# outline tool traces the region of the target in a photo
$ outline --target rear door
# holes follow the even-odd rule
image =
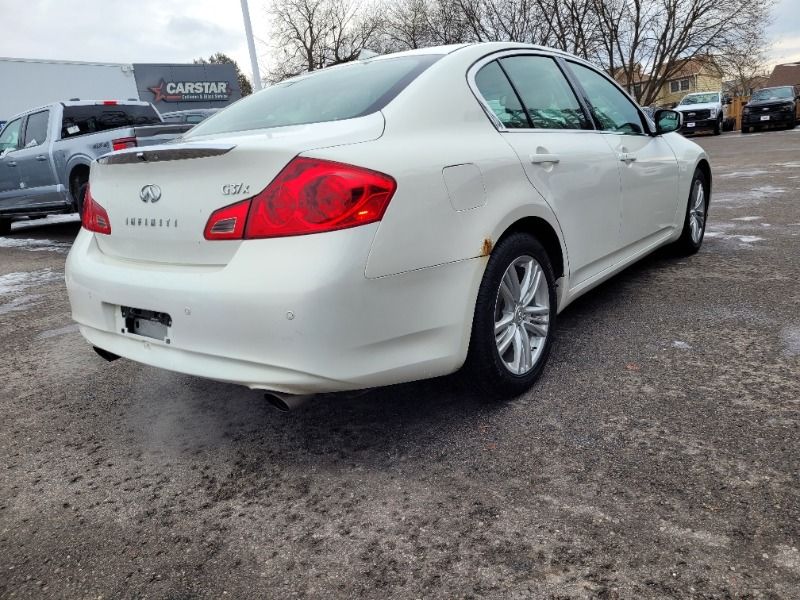
[[[475,83],[487,106],[503,125],[501,132],[517,154],[532,185],[546,200],[554,211],[564,235],[569,259],[571,284],[575,285],[592,277],[613,264],[613,255],[619,247],[620,212],[621,208],[619,167],[616,157],[602,136],[594,130],[588,111],[581,104],[556,60],[549,55],[530,53],[505,54],[480,66],[475,76]]]
[[[609,78],[589,67],[569,60],[567,63],[591,107],[592,113],[598,127],[602,129],[601,135],[613,151],[620,166],[622,186],[622,213],[621,244],[629,254],[657,242],[673,229],[678,205],[678,164],[672,149],[662,136],[652,136],[648,131],[643,116],[633,102]]]
[[[19,118],[7,124],[0,136],[0,211],[8,210],[14,208],[16,199],[20,196],[20,171],[16,156],[22,140],[22,133],[23,119]]]
[[[21,147],[15,154],[20,176],[20,187],[25,190],[26,206],[41,206],[62,204],[66,201],[64,195],[60,192],[54,166],[49,152],[52,135],[50,131],[50,110],[44,110],[26,115]]]

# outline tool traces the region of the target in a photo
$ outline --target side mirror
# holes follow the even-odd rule
[[[679,130],[683,123],[683,117],[681,113],[677,111],[666,109],[660,109],[655,112],[653,119],[656,125],[656,134],[659,135]]]

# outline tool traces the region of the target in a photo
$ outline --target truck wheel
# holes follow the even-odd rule
[[[77,189],[77,193],[75,195],[75,210],[82,218],[84,200],[88,186],[88,181],[84,181],[79,184]]]
[[[12,220],[10,219],[0,219],[0,235],[6,235],[11,232],[11,228]]]
[[[750,127],[742,125],[741,132],[742,134],[746,134],[750,132]]]
[[[721,134],[722,128],[722,120],[721,118],[717,119],[717,120],[713,130],[713,134],[716,136]]]

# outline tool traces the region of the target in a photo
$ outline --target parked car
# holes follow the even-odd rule
[[[161,114],[162,118],[165,123],[186,123],[194,125],[203,121],[221,109],[211,108],[209,109],[200,109],[166,112]]]
[[[752,130],[780,127],[793,128],[800,122],[800,92],[794,86],[780,86],[778,87],[765,88],[755,91],[748,102],[742,109],[742,133],[748,133]]]
[[[31,110],[11,118],[0,134],[0,234],[9,233],[13,219],[28,216],[44,216],[48,214],[80,211],[91,163],[97,157],[117,149],[163,143],[179,136],[191,127],[187,125],[164,125],[154,107],[150,103],[134,101],[72,101],[53,104]]]
[[[430,48],[373,58],[309,73],[273,86],[237,102],[168,146],[111,153],[93,164],[82,229],[67,259],[66,280],[73,316],[85,338],[107,359],[126,357],[145,364],[275,392],[274,401],[288,407],[305,394],[372,387],[448,374],[459,370],[485,393],[505,397],[523,394],[541,374],[550,350],[558,315],[571,301],[662,245],[673,244],[681,253],[694,254],[702,244],[712,181],[708,157],[698,145],[678,134],[680,113],[661,109],[651,124],[633,100],[603,70],[564,52],[512,42]]]
[[[726,117],[725,112],[726,106],[723,102],[723,96],[721,92],[698,92],[686,95],[679,103],[675,109],[683,114],[683,125],[680,132],[687,133],[695,133],[699,131],[708,130],[712,131],[714,135],[720,135],[723,129],[723,124]]]

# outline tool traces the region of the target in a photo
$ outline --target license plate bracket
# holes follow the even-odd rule
[[[685,125],[690,128],[694,128],[695,127],[695,123],[694,122],[690,122]]]
[[[169,328],[172,324],[172,320],[169,314],[161,312],[131,307],[121,306],[121,312],[125,326],[123,332],[130,333],[170,343],[169,334]]]
[[[762,115],[760,118],[761,121],[768,121],[770,120],[770,116],[768,115]]]

